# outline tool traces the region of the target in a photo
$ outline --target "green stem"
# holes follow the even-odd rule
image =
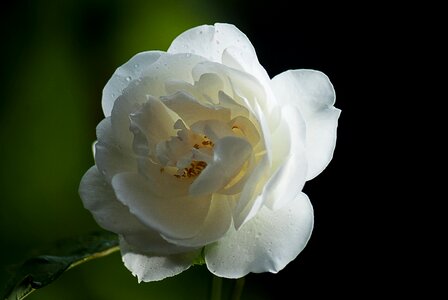
[[[214,300],[221,300],[222,292],[222,281],[224,281],[220,277],[213,275],[212,285],[211,298],[209,299]]]
[[[243,277],[238,279],[237,279],[235,283],[234,289],[232,295],[232,300],[240,300],[242,293],[245,282],[245,278]]]

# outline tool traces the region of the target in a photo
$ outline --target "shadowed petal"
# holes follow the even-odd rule
[[[138,282],[142,282],[158,281],[168,277],[174,276],[188,269],[191,265],[193,261],[199,254],[201,250],[193,250],[193,251],[181,254],[177,254],[162,256],[152,254],[142,253],[134,249],[122,239],[120,241],[120,248],[122,256],[122,259],[126,267],[131,271],[133,275],[137,277]]]

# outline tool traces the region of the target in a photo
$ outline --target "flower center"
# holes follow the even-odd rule
[[[196,143],[193,146],[193,148],[197,149],[204,148],[212,149],[214,146],[214,145],[213,141],[208,138],[208,137],[204,135],[200,144]]]
[[[213,156],[214,144],[212,140],[203,134],[199,134],[188,128],[181,122],[177,122],[175,126],[176,129],[181,129],[177,132],[177,136],[173,136],[168,140],[162,142],[157,145],[157,156],[162,166],[160,171],[168,174],[180,179],[188,179],[198,177],[207,166]]]
[[[184,170],[180,170],[177,172],[182,174],[176,174],[172,175],[178,178],[188,178],[195,177],[199,176],[202,171],[207,166],[207,162],[201,161],[192,160],[189,167],[182,169]]]

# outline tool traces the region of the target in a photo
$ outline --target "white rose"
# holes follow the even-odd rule
[[[200,26],[184,32],[174,40],[167,52],[153,51],[139,53],[117,69],[103,90],[102,106],[106,118],[97,125],[97,142],[95,146],[95,165],[86,172],[80,184],[80,194],[85,206],[101,227],[120,235],[120,247],[124,264],[141,281],[154,281],[178,274],[190,267],[195,259],[202,255],[210,272],[222,277],[237,278],[252,272],[278,272],[297,256],[306,245],[313,229],[313,209],[307,196],[301,191],[306,181],[318,175],[331,160],[335,145],[337,123],[340,111],[333,107],[335,94],[329,79],[321,72],[310,70],[290,70],[270,79],[261,65],[248,38],[233,25],[217,23],[213,26]]]

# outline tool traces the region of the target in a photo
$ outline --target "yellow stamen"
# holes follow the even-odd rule
[[[204,170],[207,165],[207,163],[203,161],[201,161],[193,160],[190,165],[190,167],[185,168],[179,173],[173,175],[177,178],[190,178],[199,176],[202,171],[203,170]]]

